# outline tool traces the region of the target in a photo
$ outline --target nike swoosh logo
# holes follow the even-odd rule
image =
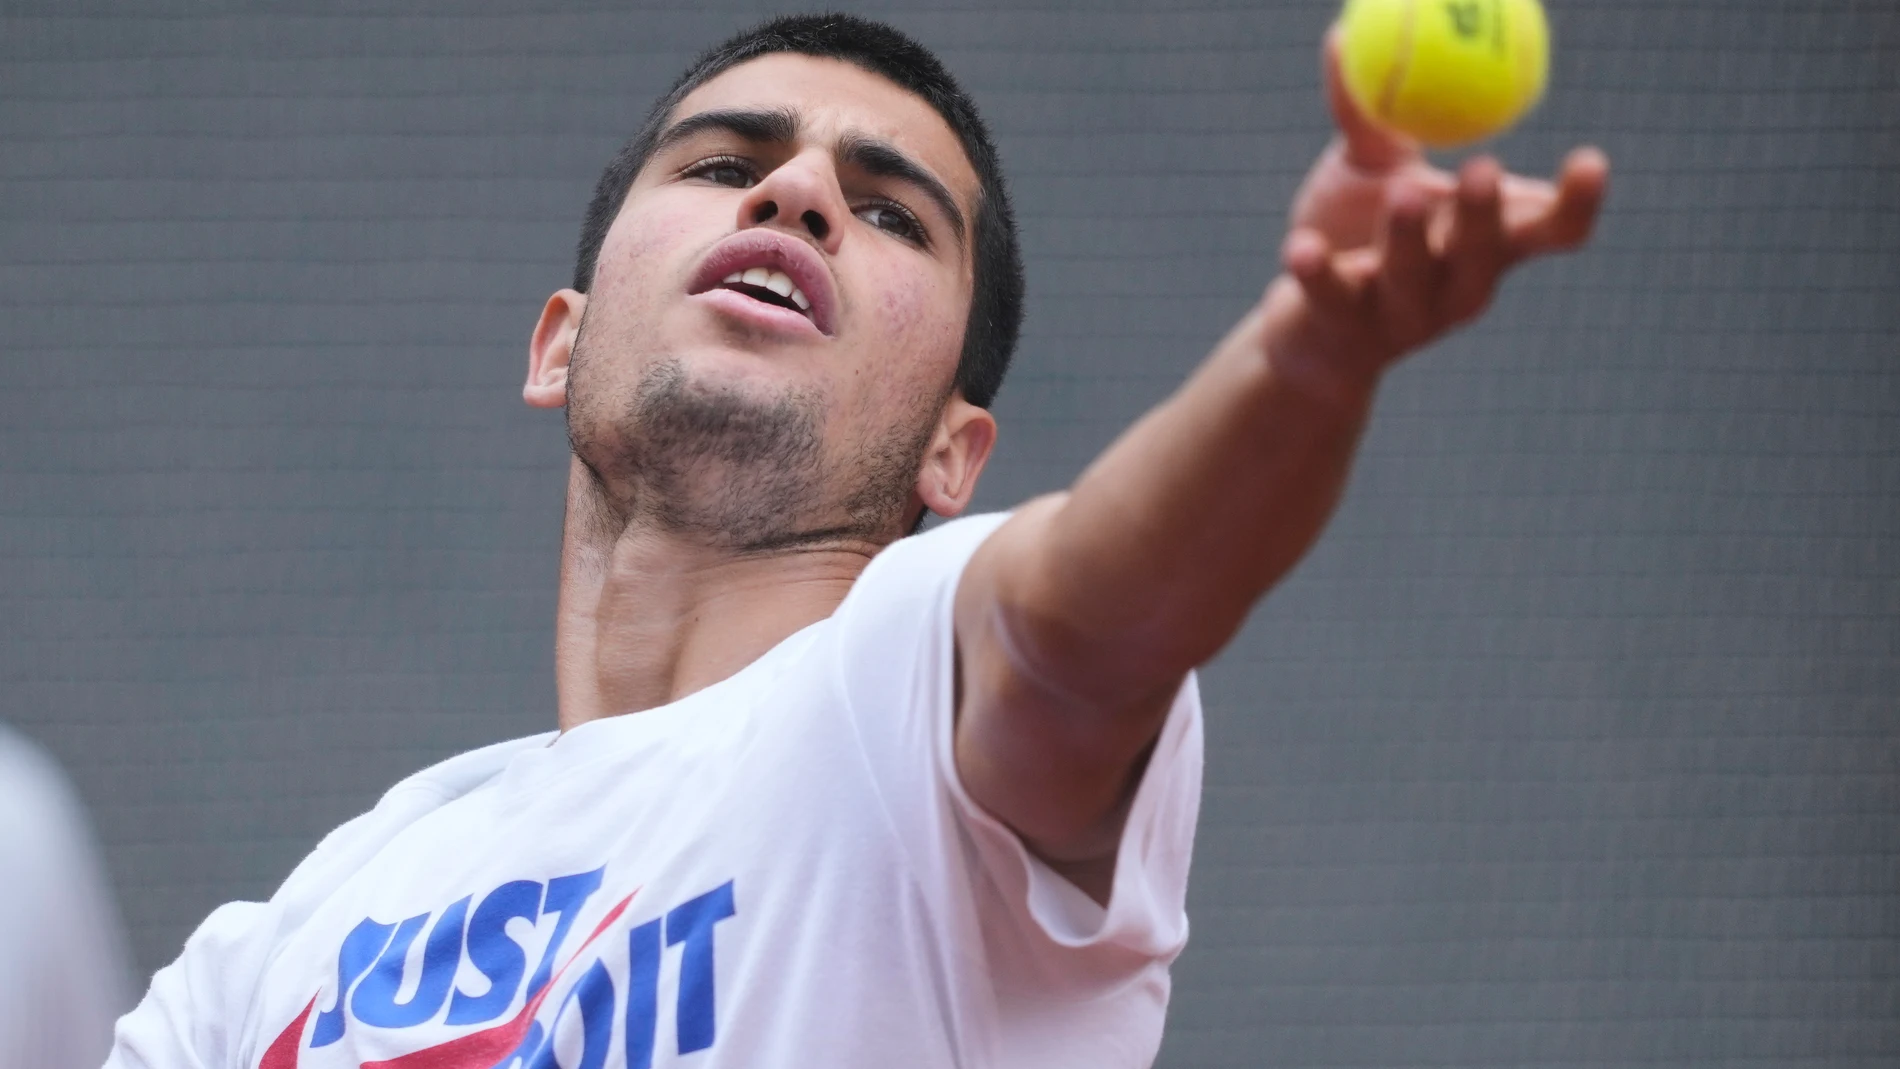
[[[259,1064],[258,1069],[296,1069],[304,1027],[318,998],[314,996],[295,1019],[268,1047]]]
[[[362,1063],[360,1069],[490,1069],[518,1047],[543,1002],[569,967],[621,916],[639,891],[638,887],[604,916],[587,938],[509,1022],[394,1058]],[[304,1009],[268,1047],[257,1069],[297,1069],[304,1028],[318,998],[314,996]]]

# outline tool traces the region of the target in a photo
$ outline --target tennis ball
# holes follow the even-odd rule
[[[1510,126],[1536,103],[1545,86],[1548,66],[1548,26],[1539,0],[1347,0],[1340,19],[1340,64],[1345,86],[1362,111],[1375,121],[1435,147],[1451,147],[1483,139]]]

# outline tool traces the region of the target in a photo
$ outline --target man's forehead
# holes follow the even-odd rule
[[[957,137],[943,117],[922,98],[885,77],[842,60],[794,53],[773,53],[740,63],[691,90],[674,108],[668,125],[697,113],[719,109],[787,109],[799,115],[803,125],[801,136],[832,143],[847,132],[878,137],[915,156],[955,191],[972,208],[977,179]]]

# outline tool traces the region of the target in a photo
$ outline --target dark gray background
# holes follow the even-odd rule
[[[1553,93],[1502,149],[1509,163],[1545,171],[1573,141],[1601,142],[1618,164],[1609,212],[1591,252],[1521,272],[1489,318],[1393,375],[1345,508],[1320,547],[1206,676],[1211,750],[1191,913],[1163,1065],[1892,1065],[1900,1055],[1900,796],[1895,659],[1900,608],[1900,8],[1869,2],[1557,0]],[[532,4],[331,3],[144,5],[62,0],[0,7],[0,709],[66,761],[95,814],[143,970],[163,964],[214,903],[268,892],[318,837],[405,773],[451,752],[552,724],[549,653],[564,452],[559,418],[520,406],[525,341],[543,298],[567,278],[575,226],[599,167],[692,52],[766,11],[537,0]],[[871,6],[939,50],[988,111],[1013,179],[1030,268],[1031,311],[982,505],[999,507],[1067,481],[1118,429],[1177,382],[1267,280],[1290,191],[1326,135],[1313,56],[1330,2],[1009,4]]]

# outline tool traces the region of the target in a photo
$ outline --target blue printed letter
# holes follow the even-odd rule
[[[629,935],[629,965],[625,1044],[625,1069],[651,1069],[657,1021],[657,989],[661,958],[661,921],[655,920],[632,929]]]
[[[597,961],[569,992],[550,1025],[547,1041],[531,1064],[532,1069],[563,1069],[557,1056],[555,1037],[561,1033],[560,1022],[570,1006],[578,1005],[582,1029],[582,1049],[576,1069],[602,1069],[608,1057],[613,1026],[614,992],[611,976],[605,964]]]
[[[470,897],[464,897],[447,908],[433,926],[425,948],[420,981],[410,1000],[401,1004],[394,1000],[402,985],[407,951],[428,914],[405,920],[373,969],[357,987],[350,1006],[355,1016],[365,1024],[386,1028],[404,1028],[430,1021],[446,1001],[461,955],[464,924]]]
[[[345,1002],[350,988],[376,960],[396,927],[365,918],[344,939],[338,957],[337,996],[332,1008],[319,1014],[312,1036],[311,1045],[313,1049],[325,1046],[342,1038],[346,1028]]]
[[[526,956],[520,945],[505,932],[508,921],[519,917],[532,923],[538,916],[542,885],[532,881],[513,881],[502,885],[486,896],[471,917],[466,936],[466,953],[469,961],[491,982],[487,992],[478,996],[471,996],[458,989],[453,994],[446,1020],[449,1025],[471,1024],[489,1021],[503,1013],[511,1004],[526,968]]]
[[[589,872],[555,878],[548,882],[541,914],[556,913],[559,917],[543,956],[527,988],[527,997],[531,998],[548,982],[556,955],[581,906],[601,885],[605,866]]]
[[[683,944],[676,1018],[679,1054],[685,1054],[711,1047],[715,1039],[714,925],[735,914],[732,880],[673,909],[665,918],[665,941],[669,946]]]

